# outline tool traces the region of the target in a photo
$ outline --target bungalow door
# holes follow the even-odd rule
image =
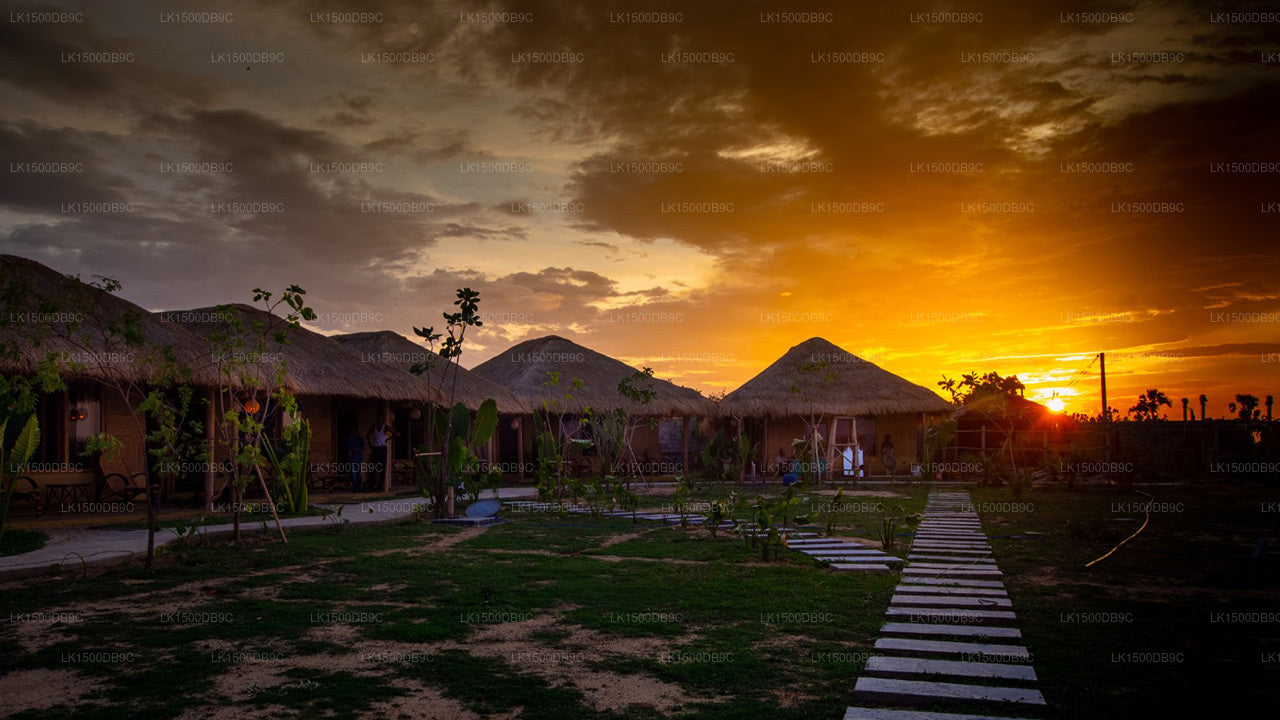
[[[860,468],[863,463],[862,452],[857,443],[857,425],[856,418],[850,417],[836,417],[832,427],[831,446],[835,462],[835,467],[841,475],[848,477],[860,477]]]

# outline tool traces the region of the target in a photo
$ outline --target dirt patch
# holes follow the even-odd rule
[[[290,716],[295,711],[280,705],[272,705],[253,707],[249,706],[220,704],[197,707],[186,710],[182,715],[178,716],[178,720],[264,720]]]
[[[446,643],[436,646],[440,649],[457,648],[475,656],[502,660],[519,672],[536,674],[555,686],[574,687],[596,710],[621,710],[634,706],[649,706],[664,714],[679,709],[689,697],[679,686],[640,673],[622,674],[590,668],[591,664],[619,657],[651,659],[679,644],[689,641],[693,635],[677,638],[621,637],[563,623],[560,616],[572,606],[564,606],[553,612],[541,614],[527,621],[489,625],[474,631],[465,643]],[[569,632],[553,649],[532,637],[534,633],[552,629]]]
[[[456,544],[467,541],[484,533],[488,529],[487,525],[467,528],[454,534],[446,535],[435,541],[421,546],[405,548],[399,548],[370,552],[369,555],[377,557],[395,554],[401,554],[412,556],[431,554],[448,548]]]
[[[458,701],[444,696],[434,689],[413,681],[398,679],[389,684],[402,691],[399,696],[391,700],[374,703],[361,717],[376,720],[390,719],[395,720],[478,720],[481,716],[468,710]],[[487,716],[491,718],[510,718],[519,713],[521,709],[515,709],[511,713]]]
[[[75,613],[70,613],[65,616],[53,616],[66,618],[65,620],[27,621],[12,623],[15,632],[13,636],[25,652],[34,653],[46,647],[71,639],[65,631],[73,625],[79,622],[83,616]]]
[[[85,696],[99,689],[101,682],[71,669],[62,670],[35,669],[15,671],[0,677],[0,716],[9,717],[20,712],[31,710],[44,710],[60,704],[75,705]]]
[[[600,550],[617,544],[640,538],[648,532],[648,530],[642,530],[642,531],[631,533],[618,534],[611,536],[599,545]]]

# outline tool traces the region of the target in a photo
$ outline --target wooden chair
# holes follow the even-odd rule
[[[392,463],[392,485],[414,485],[416,479],[414,467],[412,463],[404,460],[397,460]]]
[[[10,499],[10,510],[18,503],[25,503],[37,511],[37,514],[43,514],[43,493],[32,477],[23,475],[13,479],[13,490]],[[7,494],[10,488],[6,483],[0,486],[0,495]]]
[[[100,500],[104,501],[118,497],[125,502],[133,502],[139,499],[146,499],[147,494],[146,479],[146,473],[139,472],[127,477],[121,473],[112,473],[105,476],[102,482],[103,491],[100,496]]]

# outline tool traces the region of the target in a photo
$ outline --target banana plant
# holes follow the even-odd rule
[[[480,474],[478,449],[489,442],[497,429],[498,417],[495,399],[487,399],[480,405],[473,420],[471,413],[462,403],[458,403],[446,414],[443,409],[438,409],[439,417],[436,427],[448,436],[449,449],[445,471],[448,484],[468,491],[473,501],[477,499],[481,490],[487,485],[492,486],[495,482],[495,473],[500,479],[500,471],[494,470]]]
[[[37,418],[33,413],[29,418],[16,439],[12,448],[5,447],[3,440],[6,435],[8,420],[0,421],[0,477],[4,482],[4,493],[0,508],[0,540],[2,540],[7,521],[7,516],[18,476],[23,472],[39,445],[40,433]]]
[[[287,449],[282,453],[269,442],[263,444],[263,450],[273,470],[277,483],[277,487],[291,513],[306,513],[309,501],[307,479],[312,434],[308,421],[299,419],[284,429],[282,439]]]

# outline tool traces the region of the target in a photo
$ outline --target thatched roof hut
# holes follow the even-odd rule
[[[219,378],[207,361],[208,354],[205,341],[178,325],[164,321],[141,307],[101,288],[97,288],[27,258],[0,254],[0,299],[4,309],[0,321],[0,371],[18,374],[32,373],[37,363],[53,352],[64,378],[80,380],[143,382],[156,379],[165,364],[162,348],[169,347],[178,366],[191,372],[181,380],[200,386],[215,386]]]
[[[374,362],[409,373],[414,365],[431,362],[431,370],[426,374],[413,377],[433,387],[438,386],[438,379],[445,368],[445,361],[425,347],[393,331],[374,331],[329,336],[357,354],[363,362]],[[520,400],[506,388],[457,365],[449,365],[444,393],[448,394],[456,373],[456,401],[474,411],[487,399],[494,399],[501,414],[523,414],[531,411],[530,405]]]
[[[985,393],[972,398],[954,413],[960,429],[977,429],[983,427],[998,431],[1012,429],[1021,431],[1032,430],[1055,429],[1073,424],[1070,418],[1054,412],[1047,407],[1026,398],[998,393]]]
[[[282,353],[287,371],[286,382],[296,395],[368,398],[395,401],[435,401],[434,393],[419,379],[376,362],[362,362],[360,356],[337,341],[302,327],[288,327],[284,319],[244,303],[225,306],[159,313],[162,318],[180,325],[207,340],[222,335],[234,335],[237,331],[232,317],[239,319],[241,336],[249,343],[256,342],[257,327],[260,322],[269,328],[262,365],[268,380],[275,354]],[[257,349],[247,345],[232,351],[246,354],[244,359],[253,362]],[[285,328],[287,344],[279,345],[272,336],[275,330]],[[210,347],[205,346],[205,357],[213,359]]]
[[[848,352],[824,339],[815,337],[796,345],[763,371],[719,402],[721,415],[739,417],[779,417],[801,415],[857,416],[914,413],[943,413],[952,411],[951,405],[929,389],[912,383]]]
[[[626,400],[617,390],[621,381],[634,375],[638,370],[622,362],[558,336],[551,335],[519,343],[473,369],[473,373],[508,388],[517,398],[539,409],[547,399],[553,401],[557,409],[573,413],[581,412],[589,408],[599,411],[621,408],[631,414],[674,417],[707,416],[715,413],[715,404],[696,391],[656,378],[637,387],[650,387],[655,393],[648,405]],[[560,372],[560,386],[546,388],[550,372]],[[574,390],[572,383],[576,379],[582,380],[582,387]]]

